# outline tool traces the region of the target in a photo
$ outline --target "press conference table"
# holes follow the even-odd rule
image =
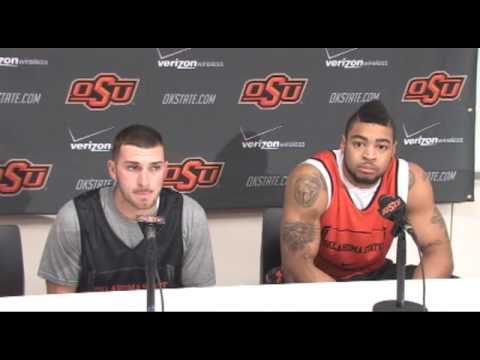
[[[363,281],[358,282],[303,284],[223,286],[200,288],[164,289],[165,311],[181,312],[186,311],[371,311],[374,304],[380,301],[396,299],[396,281]],[[146,311],[146,290],[135,290],[95,293],[20,296],[0,298],[0,311],[130,311],[137,312]],[[438,279],[427,280],[427,307],[429,311],[480,311],[480,280],[454,279],[436,280]],[[422,303],[422,282],[418,280],[407,280],[405,286],[405,300]],[[160,311],[160,294],[156,289],[156,308]]]

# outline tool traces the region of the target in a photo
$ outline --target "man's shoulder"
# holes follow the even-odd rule
[[[328,168],[337,167],[339,161],[343,160],[343,155],[339,149],[333,149],[329,150],[322,150],[315,153],[311,154],[309,158],[306,159],[298,165],[298,167],[305,166],[310,166],[314,168],[323,167]]]
[[[290,176],[292,178],[296,178],[306,176],[313,176],[318,177],[324,181],[329,178],[331,174],[335,173],[335,168],[337,168],[337,159],[338,153],[334,150],[325,150],[316,153],[312,155],[307,159],[300,163],[291,171]]]
[[[78,209],[80,210],[85,207],[89,208],[90,201],[89,201],[92,197],[97,196],[101,199],[102,205],[109,202],[104,200],[107,198],[112,190],[107,187],[101,188],[87,191],[77,195],[67,202],[62,206],[57,214],[56,223],[71,224],[78,221]],[[77,207],[80,206],[80,209]]]
[[[59,210],[57,213],[56,217],[58,218],[60,217],[61,218],[71,216],[74,214],[76,214],[76,210],[75,206],[74,199],[71,199],[65,203]]]
[[[427,204],[434,203],[434,195],[432,186],[429,175],[421,166],[413,162],[408,162],[408,200],[407,207],[408,209],[417,208],[424,208]]]
[[[109,194],[110,190],[111,192],[111,187],[104,187],[100,188],[89,190],[75,196],[72,200],[76,202],[89,199],[98,195],[102,197],[104,197]]]
[[[429,184],[429,175],[421,166],[414,162],[403,160],[407,164],[408,170],[408,176],[409,192],[414,189],[418,188],[418,187],[422,188],[424,186]]]
[[[425,171],[420,165],[414,162],[405,160],[406,159],[399,159],[405,161],[409,164],[408,165],[410,171],[415,173],[416,174],[423,174]]]
[[[75,204],[73,198],[67,202],[61,207],[56,215],[55,224],[66,230],[69,229],[76,229],[78,221],[78,216]]]
[[[181,195],[183,199],[183,213],[192,215],[193,214],[205,214],[205,211],[198,201],[197,201],[190,196],[185,194],[181,194]]]
[[[331,149],[324,148],[326,149],[321,149],[314,152],[311,156],[312,157],[319,155],[327,156],[334,155],[341,150],[337,148],[329,148]]]

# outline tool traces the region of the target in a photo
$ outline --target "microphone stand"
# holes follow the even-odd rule
[[[147,242],[145,258],[145,268],[147,288],[147,312],[155,312],[155,283],[156,261],[156,241],[154,225],[153,223],[146,223],[146,240]]]
[[[413,302],[405,301],[404,297],[405,293],[405,275],[406,253],[405,225],[394,224],[393,232],[398,234],[397,245],[397,255],[396,253],[397,261],[396,265],[397,277],[397,300],[389,300],[376,303],[373,308],[373,312],[426,312],[427,310],[423,305]]]
[[[147,292],[147,312],[155,312],[155,288],[157,269],[157,253],[156,240],[157,226],[164,225],[165,221],[162,217],[152,216],[139,216],[137,219],[144,233],[147,242],[145,256],[145,269]]]

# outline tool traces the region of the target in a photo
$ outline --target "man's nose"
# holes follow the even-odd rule
[[[149,178],[148,173],[146,170],[142,170],[139,175],[138,178],[138,185],[144,187],[148,187],[149,182]]]
[[[364,158],[369,160],[373,160],[375,159],[377,154],[374,146],[366,146],[364,150],[363,155]]]

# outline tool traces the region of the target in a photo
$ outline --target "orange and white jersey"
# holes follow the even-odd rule
[[[377,270],[384,264],[385,258],[393,239],[391,232],[394,223],[384,218],[379,214],[379,200],[383,195],[394,196],[400,196],[406,203],[408,195],[408,162],[401,159],[393,158],[390,162],[385,173],[376,185],[369,189],[359,189],[348,183],[343,174],[342,166],[343,154],[340,150],[319,152],[305,162],[316,167],[322,174],[327,185],[328,201],[327,209],[320,218],[321,232],[321,240],[318,254],[315,261],[317,267],[334,278],[344,280],[356,275],[361,275]]]

